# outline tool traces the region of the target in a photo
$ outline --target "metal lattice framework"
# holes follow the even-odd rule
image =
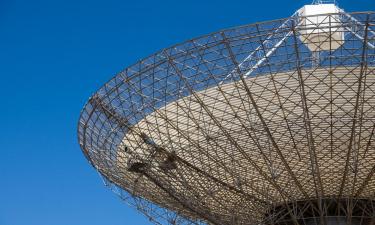
[[[105,179],[107,185],[157,224],[296,224],[327,223],[334,218],[340,223],[357,224],[374,224],[375,210],[375,149],[373,143],[375,127],[375,14],[370,12],[348,14],[343,11],[337,14],[326,14],[317,31],[328,30],[323,39],[316,43],[317,47],[335,41],[344,41],[340,48],[327,51],[310,51],[300,39],[300,35],[306,27],[301,26],[302,19],[310,20],[296,15],[289,18],[237,27],[214,33],[170,47],[154,54],[119,73],[91,97],[81,113],[78,130],[80,144],[86,157]],[[344,40],[333,40],[332,32],[344,32]],[[340,23],[334,22],[332,18],[340,18]]]

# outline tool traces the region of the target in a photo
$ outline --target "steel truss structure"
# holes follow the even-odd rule
[[[321,32],[324,38],[315,43],[317,47],[335,41],[342,43],[339,48],[326,51],[310,51],[300,38],[306,27],[301,24],[303,20],[315,21],[313,17],[302,18],[298,13],[289,18],[237,27],[217,32],[164,49],[138,62],[118,74],[91,97],[82,111],[78,128],[79,142],[86,157],[104,178],[106,184],[123,199],[143,213],[155,224],[293,224],[297,225],[322,224],[375,224],[375,149],[373,143],[375,128],[375,17],[374,12],[347,13],[342,10],[336,14],[325,14],[314,34]],[[343,40],[333,40],[333,32],[344,32]],[[334,18],[340,18],[338,23]]]

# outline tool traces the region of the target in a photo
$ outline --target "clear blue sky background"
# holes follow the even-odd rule
[[[116,73],[136,61],[164,47],[204,34],[228,27],[289,16],[302,5],[312,1],[280,0],[264,0],[260,1],[244,0],[149,0],[119,1],[49,0],[37,1],[0,0],[0,174],[0,225],[140,225],[149,223],[143,216],[127,206],[111,192],[103,186],[101,179],[92,167],[86,162],[77,142],[76,127],[80,111],[88,97]],[[375,0],[340,0],[339,5],[347,11],[375,10]]]

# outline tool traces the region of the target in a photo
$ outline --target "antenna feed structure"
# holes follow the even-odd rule
[[[314,4],[310,5],[306,5],[297,11],[298,16],[300,21],[299,24],[299,34],[300,32],[299,38],[308,48],[311,52],[330,51],[335,50],[339,48],[344,42],[344,37],[345,33],[341,25],[340,10],[335,4]]]

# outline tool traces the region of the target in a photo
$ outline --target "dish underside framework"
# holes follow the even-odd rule
[[[349,13],[339,10],[335,13],[306,16],[297,13],[289,18],[237,27],[206,35],[162,50],[138,62],[118,74],[89,99],[81,114],[78,130],[80,144],[86,157],[103,177],[107,185],[127,202],[142,212],[155,224],[362,224],[375,224],[375,150],[374,146],[375,116],[375,16],[373,12]]]

